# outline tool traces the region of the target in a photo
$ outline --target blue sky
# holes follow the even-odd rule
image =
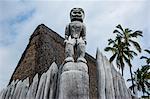
[[[134,30],[142,30],[144,37],[140,39],[138,39],[143,49],[148,48],[150,49],[150,38],[149,40],[150,34],[150,1],[148,0],[93,0],[64,0],[62,1],[58,0],[54,1],[46,0],[41,0],[43,1],[37,0],[1,0],[0,3],[0,90],[5,87],[8,83],[11,76],[19,60],[29,41],[30,36],[38,25],[43,23],[44,24],[64,37],[64,31],[65,27],[70,21],[69,14],[70,10],[74,7],[82,7],[85,11],[85,18],[84,22],[87,28],[87,52],[91,54],[91,55],[95,57],[97,46],[101,51],[101,52],[109,58],[111,54],[104,52],[104,49],[107,45],[107,40],[114,37],[112,32],[117,24],[121,24],[124,27],[128,27]],[[139,59],[140,55],[145,55],[144,52],[134,59],[134,66],[133,70],[135,70],[143,64]],[[128,66],[125,70],[125,79],[130,78]],[[127,85],[131,85],[128,82]]]

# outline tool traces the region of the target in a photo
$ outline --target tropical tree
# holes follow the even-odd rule
[[[123,77],[123,72],[125,64],[125,62],[128,60],[127,55],[129,55],[125,52],[127,52],[127,47],[126,47],[124,42],[121,41],[121,38],[118,34],[116,38],[114,39],[116,40],[109,39],[108,41],[109,43],[108,44],[109,46],[105,48],[105,51],[110,51],[114,54],[110,57],[109,61],[111,62],[115,60],[116,58],[116,64],[120,71],[121,68],[122,74]],[[128,54],[131,54],[132,50],[131,52]]]
[[[146,84],[148,88],[147,89],[149,90],[145,92],[149,95],[150,95],[150,57],[144,56],[143,56],[139,59],[145,59],[146,65],[143,66],[148,68],[147,72],[144,77],[147,79],[149,80],[147,81]],[[150,56],[150,50],[146,49],[144,51],[148,53]],[[143,92],[143,94],[144,94],[144,93]]]
[[[136,72],[134,72],[134,78],[133,79],[135,83],[135,84],[129,87],[132,89],[134,89],[132,88],[136,86],[138,90],[138,91],[142,91],[143,93],[143,97],[146,92],[149,96],[150,95],[149,90],[150,92],[150,81],[149,83],[150,78],[150,74],[149,69],[150,71],[150,65],[144,65],[144,67],[143,65],[141,69],[138,68]],[[133,81],[130,79],[126,80],[129,81]]]
[[[141,52],[141,48],[138,42],[134,40],[136,39],[134,38],[140,37],[138,36],[142,36],[142,31],[138,31],[140,30],[134,32],[130,29],[129,28],[123,29],[121,25],[119,23],[119,25],[115,27],[118,29],[114,30],[114,33],[116,33],[121,36],[121,37],[123,40],[123,41],[127,47],[128,52],[127,50],[128,58],[127,63],[130,69],[131,78],[132,80],[133,78],[132,69],[131,59],[132,61],[135,55],[136,57],[137,55],[138,54],[134,51],[132,51],[132,54],[129,54],[131,48],[133,47],[139,52]],[[132,81],[132,85],[134,85],[134,84],[133,80]],[[133,89],[133,94],[134,92],[134,87]]]
[[[116,36],[115,40],[109,39],[108,42],[109,42],[108,44],[109,46],[105,48],[105,51],[109,51],[113,52],[113,54],[110,59],[110,63],[111,62],[116,58],[116,63],[119,68],[121,68],[122,72],[122,76],[123,75],[123,71],[125,64],[126,63],[127,63],[130,69],[131,78],[132,80],[133,78],[132,69],[132,65],[131,60],[133,60],[134,56],[137,56],[137,53],[133,50],[131,49],[135,48],[138,52],[141,52],[141,48],[138,42],[136,41],[135,41],[137,37],[142,36],[142,31],[134,31],[134,33],[131,29],[127,28],[123,29],[121,25],[119,25],[121,24],[117,25],[115,30],[112,32],[117,35]],[[132,85],[134,85],[134,84],[133,80],[132,81]],[[134,90],[133,88],[133,92],[134,94]],[[111,43],[112,45],[110,48]]]

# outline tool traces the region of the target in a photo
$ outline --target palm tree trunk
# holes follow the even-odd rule
[[[133,76],[132,71],[132,67],[130,65],[130,70],[131,78],[133,87],[134,86]],[[134,89],[132,89],[134,94],[135,94],[134,87],[132,88]]]
[[[123,75],[123,69],[121,69],[122,71],[122,77]]]
[[[143,96],[145,96],[145,93],[142,89]]]

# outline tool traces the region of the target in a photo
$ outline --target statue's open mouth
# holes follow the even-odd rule
[[[82,15],[80,14],[75,14],[77,15],[73,15],[73,17],[82,17]]]
[[[72,14],[72,19],[82,19],[82,14],[74,14],[73,16]]]
[[[72,19],[82,19],[82,16],[73,16]]]

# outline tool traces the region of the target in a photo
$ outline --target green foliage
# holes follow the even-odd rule
[[[135,84],[129,87],[131,88],[135,87],[136,84],[138,90],[143,92],[143,96],[145,92],[146,93],[149,95],[150,95],[150,81],[149,83],[150,79],[150,74],[149,69],[150,71],[150,65],[144,65],[144,67],[143,65],[141,69],[137,69],[137,70],[138,71],[134,72],[134,76],[133,81],[134,79]],[[129,81],[131,81],[131,79],[126,80]]]
[[[150,57],[144,56],[143,56],[139,59],[144,59],[146,63],[146,65],[143,65],[141,69],[137,69],[137,70],[138,71],[134,72],[134,76],[133,81],[134,79],[135,84],[129,87],[132,88],[136,85],[137,85],[137,88],[138,90],[143,92],[143,96],[145,92],[146,93],[148,94],[146,95],[150,95],[150,61],[149,63]],[[150,56],[150,50],[146,49],[144,51],[148,53]],[[128,79],[127,81],[131,81],[133,79]],[[136,75],[137,79],[136,81],[135,77]]]
[[[142,35],[142,31],[137,31],[133,32],[131,29],[127,28],[123,29],[123,28],[120,24],[116,26],[116,29],[112,32],[116,35],[114,41],[113,39],[109,39],[108,42],[108,47],[105,48],[105,51],[110,51],[114,54],[110,57],[110,62],[114,61],[116,58],[116,63],[118,68],[120,69],[121,67],[122,75],[123,77],[124,66],[125,68],[125,63],[129,65],[130,71],[132,83],[133,87],[134,85],[132,71],[132,66],[131,59],[132,61],[134,57],[137,56],[137,52],[135,51],[141,52],[141,48],[139,44],[136,40],[136,38],[144,36]],[[133,89],[133,94],[134,92],[134,87]],[[133,47],[134,49],[134,50],[132,49]]]
[[[150,57],[143,56],[139,59],[145,59],[147,64],[150,64]],[[146,49],[144,51],[148,53],[149,54],[150,54],[150,50]]]
[[[138,36],[142,36],[142,32],[140,31],[136,31],[134,32],[128,28],[123,29],[123,28],[120,24],[118,25],[117,25],[115,30],[112,32],[116,35],[114,41],[113,39],[109,39],[108,42],[108,47],[105,48],[105,51],[110,51],[114,54],[110,57],[109,61],[111,62],[115,60],[116,58],[116,63],[118,68],[122,70],[122,74],[123,76],[123,72],[125,64],[126,63],[131,67],[132,67],[131,60],[135,57],[133,56],[137,56],[137,53],[133,50],[131,50],[131,47],[133,47],[139,52],[141,52],[141,48],[138,42],[133,39],[137,38]]]

